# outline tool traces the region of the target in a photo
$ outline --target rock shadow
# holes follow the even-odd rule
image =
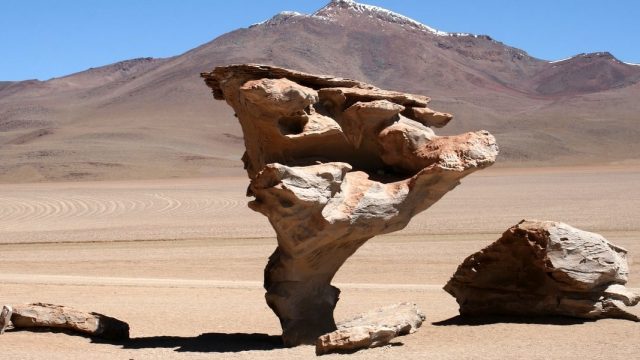
[[[97,339],[92,340],[95,342],[109,343],[122,346],[122,348],[127,349],[166,348],[175,348],[175,352],[215,352],[220,353],[279,349],[284,347],[280,336],[270,335],[259,333],[205,333],[193,337],[171,336],[158,336],[131,338],[131,339],[119,342],[114,342]]]
[[[594,321],[594,320],[560,316],[550,316],[528,317],[492,315],[482,316],[464,316],[458,315],[448,319],[436,322],[432,322],[432,325],[437,326],[478,326],[502,323],[525,324],[548,325],[576,325]]]
[[[348,355],[357,353],[361,352],[365,352],[368,350],[379,348],[385,348],[400,347],[404,346],[404,343],[400,341],[393,341],[383,345],[377,346],[360,348],[347,350],[336,349],[328,353],[319,355],[316,353],[317,356],[332,354]]]

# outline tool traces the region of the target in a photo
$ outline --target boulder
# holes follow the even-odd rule
[[[316,354],[321,355],[335,352],[344,353],[353,352],[362,349],[382,346],[390,342],[393,338],[413,333],[420,327],[425,319],[424,313],[417,308],[416,304],[408,303],[400,303],[371,311],[357,316],[352,319],[339,323],[337,330],[319,337],[316,342]]]
[[[278,246],[266,265],[264,282],[267,303],[281,321],[284,345],[314,344],[318,336],[337,330],[333,315],[340,291],[330,284],[341,264],[371,237],[403,229],[413,216],[426,209],[459,184],[461,178],[494,163],[498,150],[494,137],[485,131],[442,137],[437,136],[429,126],[443,125],[443,120],[431,120],[442,116],[430,110],[409,111],[414,108],[425,108],[430,99],[426,96],[383,90],[362,82],[323,75],[315,75],[266,65],[242,64],[218,67],[202,76],[216,99],[224,100],[234,109],[243,131],[246,151],[242,158],[250,180],[247,195],[255,198],[249,204],[250,208],[267,216],[277,235]],[[420,121],[409,119],[403,113],[409,114]]]
[[[0,316],[0,333],[3,333],[6,328],[11,324],[15,329],[22,328],[53,328],[62,329],[88,336],[102,338],[110,340],[124,340],[129,339],[129,325],[123,321],[104,315],[97,313],[80,311],[66,306],[40,303],[29,304],[10,306],[5,305]]]
[[[637,316],[625,310],[627,306],[637,305],[640,297],[624,287],[628,277],[627,250],[613,244],[600,235],[578,229],[563,223],[550,221],[524,220],[509,229],[493,244],[466,258],[443,289],[455,297],[460,307],[460,315],[550,316],[557,315],[589,319],[618,318],[640,321]]]
[[[357,326],[344,329],[339,329],[333,332],[320,336],[316,342],[316,355],[322,355],[332,353],[351,353],[363,349],[376,347],[385,345],[395,337],[397,336],[394,329],[384,327],[368,326]]]
[[[361,314],[349,320],[338,323],[338,329],[345,329],[362,326],[369,326],[389,328],[394,330],[396,336],[400,336],[414,333],[422,324],[425,319],[423,312],[413,303],[406,303],[406,302],[380,308],[366,313]]]

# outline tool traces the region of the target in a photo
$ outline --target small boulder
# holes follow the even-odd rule
[[[316,354],[321,355],[335,352],[342,353],[354,352],[363,349],[387,345],[394,337],[415,333],[425,319],[424,314],[412,303],[400,303],[381,308],[359,315],[354,318],[338,324],[338,330],[321,336],[316,340]]]
[[[391,305],[361,314],[349,320],[338,323],[338,329],[344,329],[362,326],[369,326],[391,328],[396,332],[396,336],[400,336],[413,333],[420,327],[425,319],[425,316],[415,303],[404,302],[397,304]]]
[[[390,328],[374,326],[357,326],[352,328],[339,329],[333,332],[320,336],[316,343],[316,355],[322,355],[334,352],[346,353],[355,351],[366,348],[371,348],[385,345],[396,336],[396,331]]]

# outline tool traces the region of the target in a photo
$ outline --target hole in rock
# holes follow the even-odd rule
[[[409,172],[390,166],[383,164],[379,158],[364,154],[349,152],[342,149],[336,148],[339,151],[333,151],[334,149],[330,147],[325,151],[325,157],[315,156],[292,158],[282,162],[288,166],[308,166],[321,164],[331,162],[344,162],[350,164],[352,168],[351,172],[358,171],[367,173],[370,180],[385,184],[402,181],[412,177],[416,173]]]
[[[414,173],[405,172],[390,166],[383,166],[373,169],[362,169],[369,175],[369,179],[375,181],[385,184],[405,180],[415,175]]]
[[[290,117],[285,117],[281,118],[278,122],[278,127],[280,131],[283,135],[293,135],[302,133],[307,122],[308,118],[304,116],[294,116]]]
[[[321,103],[322,102],[318,102],[313,104],[309,107],[309,111],[308,112],[305,108],[305,112],[307,112],[307,114],[311,114],[311,111],[325,116],[332,117],[332,115],[326,107],[326,106]]]
[[[293,206],[294,204],[294,202],[289,199],[283,198],[279,198],[278,200],[280,204],[283,208],[289,208]]]

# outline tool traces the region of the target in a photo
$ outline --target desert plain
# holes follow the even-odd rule
[[[597,233],[629,251],[629,288],[640,292],[640,127],[640,64],[624,62],[605,50],[552,61],[540,59],[488,35],[444,32],[388,10],[347,0],[333,0],[313,13],[281,12],[260,23],[248,24],[175,56],[163,58],[134,58],[47,80],[0,81],[0,305],[45,302],[106,314],[130,323],[130,341],[108,342],[52,331],[8,331],[0,337],[0,359],[315,359],[313,346],[283,348],[280,343],[281,325],[266,303],[262,285],[265,265],[276,246],[275,234],[266,217],[249,209],[245,195],[249,180],[241,166],[244,138],[231,106],[212,99],[199,74],[222,65],[251,62],[275,65],[316,74],[330,74],[361,80],[386,89],[432,96],[434,110],[454,113],[454,121],[439,136],[484,129],[495,135],[501,151],[494,166],[465,177],[460,185],[427,210],[413,218],[404,230],[371,239],[338,271],[333,283],[342,290],[335,314],[337,322],[384,305],[414,301],[427,317],[418,332],[394,339],[390,345],[345,355],[324,355],[328,359],[637,359],[639,323],[615,319],[589,321],[567,318],[459,318],[457,301],[442,289],[463,259],[499,238],[503,232],[523,219],[554,220]],[[40,27],[53,34],[64,20],[39,6],[22,23],[33,28],[33,15],[44,14],[57,24]],[[222,7],[205,7],[193,17],[215,26],[215,15],[232,18]],[[590,6],[574,6],[560,24],[564,25]],[[45,50],[52,44],[38,44],[38,57],[54,63]],[[561,8],[535,5],[550,17]],[[614,30],[625,25],[618,10]],[[597,6],[598,17],[614,6]],[[94,9],[86,17],[99,26]],[[133,42],[136,32],[131,29],[126,42]],[[143,18],[154,18],[151,6]],[[471,17],[493,22],[473,12]],[[640,315],[640,305],[628,310]]]
[[[242,176],[182,179],[6,184],[0,185],[0,302],[5,303],[47,302],[103,313],[129,322],[132,340],[120,343],[102,342],[58,332],[9,331],[0,337],[2,357],[8,359],[193,359],[270,359],[315,357],[313,347],[280,348],[278,337],[281,331],[278,320],[265,303],[262,282],[264,265],[276,244],[275,235],[266,218],[248,209],[244,195],[248,179]],[[416,302],[428,318],[417,333],[394,339],[393,344],[348,355],[324,355],[328,358],[378,359],[399,358],[467,359],[524,358],[635,358],[638,350],[638,323],[623,320],[607,319],[592,322],[566,318],[512,319],[508,318],[485,318],[471,321],[458,318],[458,305],[442,288],[464,258],[498,238],[502,232],[524,218],[561,221],[600,234],[629,251],[630,273],[628,287],[640,289],[640,265],[633,261],[640,255],[640,188],[640,164],[627,162],[600,166],[531,168],[494,167],[473,174],[431,208],[415,217],[403,231],[369,240],[339,271],[333,283],[342,290],[335,315],[338,321],[378,307],[404,301]]]

